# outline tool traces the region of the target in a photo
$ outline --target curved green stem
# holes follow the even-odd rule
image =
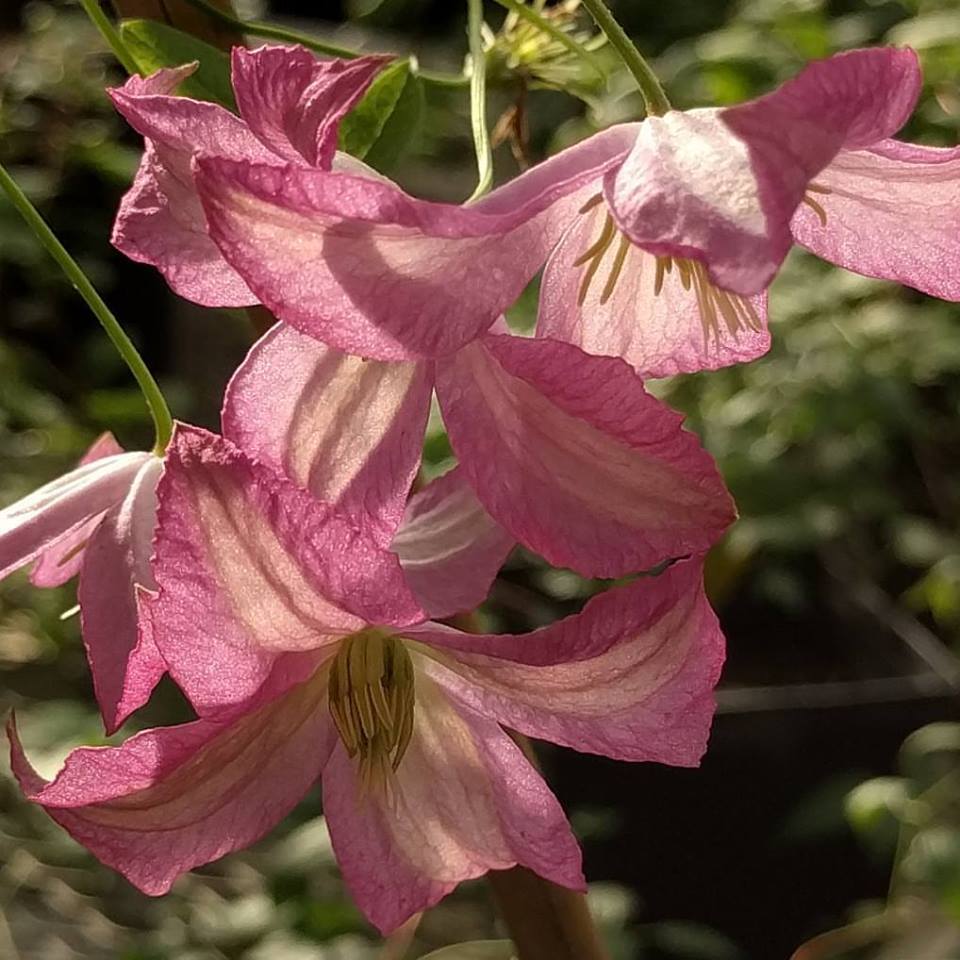
[[[478,168],[478,185],[467,202],[471,202],[481,197],[490,189],[493,179],[492,153],[489,133],[486,122],[486,62],[482,36],[483,20],[483,0],[468,0],[468,31],[471,62],[470,87],[471,113],[471,123]]]
[[[138,75],[140,71],[115,27],[100,7],[98,0],[78,0],[88,16],[110,47],[118,61],[130,75]]]
[[[0,164],[0,187],[98,319],[110,339],[137,381],[149,409],[155,428],[155,451],[159,456],[165,450],[172,433],[172,418],[165,399],[158,385],[130,339],[77,263],[66,250],[26,196],[4,167]]]
[[[617,21],[603,0],[582,0],[583,4],[617,51],[627,67],[636,79],[645,103],[648,115],[663,115],[672,108],[659,80],[652,69]]]
[[[591,52],[565,32],[557,27],[535,9],[526,5],[522,0],[494,0],[501,6],[523,18],[566,48],[572,53],[584,60],[601,78],[606,77],[597,60]]]

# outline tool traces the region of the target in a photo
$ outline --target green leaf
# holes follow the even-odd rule
[[[423,91],[421,81],[412,71],[410,60],[401,60],[389,66],[376,78],[363,98],[341,123],[339,134],[339,144],[341,150],[367,162],[379,170],[391,167],[411,141],[420,123],[423,107]]]
[[[515,949],[511,941],[500,940],[498,941],[474,941],[445,947],[422,958],[422,960],[515,960]]]
[[[144,20],[128,20],[121,23],[120,31],[122,39],[138,67],[146,75],[165,67],[174,67],[193,62],[199,63],[196,72],[180,84],[180,92],[192,98],[216,102],[232,110],[236,107],[230,80],[230,60],[227,54],[206,43],[163,23]]]

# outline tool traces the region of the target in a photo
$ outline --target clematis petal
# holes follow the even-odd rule
[[[161,73],[145,80],[131,78],[124,86],[108,91],[117,110],[146,140],[146,150],[132,187],[122,200],[111,240],[120,251],[137,262],[148,263],[158,268],[176,293],[201,305],[230,307],[256,304],[257,300],[237,273],[225,262],[207,234],[205,219],[193,185],[190,164],[194,152],[205,150],[236,159],[247,159],[279,164],[283,161],[262,144],[240,119],[219,105],[169,95],[169,79]]]
[[[389,182],[348,173],[240,162],[217,157],[198,157],[195,178],[214,241],[264,304],[280,319],[343,351],[383,360],[404,360],[450,353],[488,327],[515,298],[540,267],[574,212],[596,188],[604,168],[622,159],[634,135],[635,125],[616,126],[558,155],[475,204],[466,207],[415,200]]]
[[[887,140],[863,150],[843,151],[817,177],[818,190],[813,197],[826,219],[808,205],[799,206],[791,223],[794,240],[830,262],[864,275],[896,281],[942,299],[960,301],[960,148],[934,148]]]
[[[368,361],[336,351],[280,323],[256,343],[228,385],[222,420],[224,435],[251,456],[281,472],[327,503],[334,503],[360,524],[368,523],[381,542],[388,545],[402,518],[409,490],[419,464],[433,385],[426,364]]]
[[[682,418],[645,392],[639,376],[620,359],[590,356],[572,345],[550,340],[487,335],[438,366],[437,390],[448,433],[463,470],[487,511],[522,543],[558,566],[568,566],[588,576],[612,577],[652,567],[664,559],[705,551],[732,521],[735,509],[713,462],[694,435],[682,429]]]
[[[605,208],[597,207],[576,218],[548,261],[541,284],[537,335],[575,344],[589,354],[622,357],[644,378],[718,368],[762,356],[769,348],[766,292],[749,299],[712,288],[701,265],[658,265],[657,258],[626,241],[617,241],[605,252],[593,277],[587,275],[590,266],[576,263],[597,240],[605,222]]]
[[[475,607],[486,599],[493,581],[515,543],[515,539],[489,516],[459,468],[454,468],[412,496],[403,522],[393,542],[392,548],[399,558],[408,582],[430,618],[441,619]]]
[[[85,464],[47,484],[21,500],[0,511],[0,578],[62,543],[65,536],[75,534],[81,525],[103,513],[124,498],[137,472],[151,457],[149,453],[131,452],[104,457]]]
[[[576,749],[624,760],[649,761],[685,766],[695,766],[705,750],[714,708],[713,692],[724,658],[724,636],[702,590],[702,559],[678,563],[657,577],[643,578],[627,586],[612,589],[593,598],[581,613],[526,635],[477,636],[428,625],[412,628],[409,636],[438,648],[428,674],[454,698],[518,731]]]
[[[654,254],[704,261],[714,282],[741,295],[754,295],[768,285],[791,245],[790,220],[811,181],[843,148],[858,149],[894,134],[908,118],[920,90],[920,74],[916,56],[911,50],[877,48],[851,51],[808,65],[799,75],[764,97],[727,109],[701,109],[648,118],[641,127],[634,149],[621,167],[606,174],[604,192],[618,226],[635,243]]]
[[[96,516],[79,525],[59,539],[38,557],[30,573],[30,582],[39,587],[53,587],[62,585],[79,573],[82,563],[85,544],[102,519]],[[79,461],[78,467],[104,458],[125,453],[111,432],[104,432],[91,446]]]
[[[580,852],[556,798],[517,747],[496,723],[460,705],[454,706],[433,682],[423,675],[418,676],[414,734],[387,795],[361,795],[354,765],[340,744],[334,750],[323,776],[323,803],[337,859],[355,901],[375,926],[386,935],[410,916],[437,903],[461,881],[520,863],[561,886],[584,889]]]
[[[108,734],[114,732],[129,714],[143,705],[167,669],[149,633],[139,634],[139,591],[156,589],[150,563],[156,516],[156,487],[162,468],[162,460],[152,456],[136,476],[125,499],[108,511],[87,544],[78,592],[83,636],[97,698]]]
[[[253,696],[281,652],[321,648],[370,624],[406,624],[423,619],[423,612],[408,590],[397,558],[379,545],[374,537],[269,468],[258,464],[227,441],[199,429],[179,426],[166,458],[166,469],[158,488],[158,523],[153,568],[159,593],[144,603],[155,641],[173,676],[200,715]]]
[[[181,874],[255,842],[281,820],[299,801],[318,777],[336,738],[326,710],[322,709],[324,687],[314,678],[281,692],[266,691],[231,716],[144,731],[117,747],[79,748],[69,755],[61,772],[49,784],[37,775],[25,757],[12,721],[8,725],[14,773],[28,798],[44,807],[51,817],[106,865],[115,869],[146,894],[163,895]]]
[[[322,61],[304,47],[267,45],[251,51],[241,47],[234,47],[232,54],[232,80],[240,115],[265,146],[284,160],[329,169],[336,147],[338,126],[343,117],[362,96],[376,74],[392,58],[378,55],[346,60],[335,59]]]

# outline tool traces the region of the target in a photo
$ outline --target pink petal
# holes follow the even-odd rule
[[[19,501],[0,511],[0,578],[63,542],[64,536],[78,533],[78,528],[122,500],[139,470],[152,455],[139,452],[130,452],[101,458],[81,466],[51,482]]]
[[[340,744],[334,749],[323,777],[323,804],[336,854],[346,882],[360,908],[385,935],[412,915],[438,902],[464,880],[520,863],[557,884],[583,890],[580,852],[556,798],[517,747],[496,723],[450,701],[428,678],[418,676],[414,737],[400,764],[390,796],[361,796],[354,765]]]
[[[560,154],[470,207],[418,201],[386,181],[346,173],[230,161],[219,157],[199,157],[195,177],[214,241],[266,306],[283,321],[346,352],[383,360],[403,360],[449,353],[487,328],[518,295],[543,263],[574,211],[597,189],[603,169],[622,158],[636,129],[632,124],[610,129]]]
[[[166,670],[166,665],[148,634],[140,635],[138,601],[140,590],[154,590],[156,586],[150,565],[156,516],[156,487],[162,468],[162,462],[154,456],[140,469],[124,501],[110,509],[91,538],[85,553],[78,594],[81,610],[83,636],[96,694],[108,733],[115,731],[129,714],[143,705]]]
[[[158,526],[153,567],[160,595],[146,604],[155,642],[173,676],[201,715],[222,705],[238,702],[254,694],[281,651],[306,651],[325,646],[370,624],[407,624],[424,618],[421,610],[408,589],[396,557],[381,547],[369,531],[361,530],[293,483],[254,461],[225,440],[198,429],[180,426],[168,451],[165,472],[158,489]]]
[[[53,587],[62,585],[79,573],[83,558],[83,547],[99,523],[102,517],[96,516],[78,526],[60,538],[36,560],[30,574],[31,583],[39,587]],[[125,451],[117,442],[112,433],[108,431],[100,435],[79,461],[79,466],[110,456],[121,454]]]
[[[621,168],[607,173],[604,190],[620,230],[651,253],[703,260],[717,285],[743,295],[754,295],[768,285],[791,245],[790,220],[810,182],[842,150],[864,147],[895,133],[907,119],[919,94],[920,76],[916,55],[910,50],[877,48],[852,51],[809,64],[799,75],[764,97],[724,110],[695,110],[649,118],[643,123],[634,148]]]
[[[59,775],[49,784],[38,776],[24,756],[12,719],[8,726],[14,772],[29,800],[41,804],[54,819],[105,864],[117,870],[146,894],[157,895],[167,892],[178,877],[189,870],[247,846],[263,836],[297,804],[319,775],[335,739],[323,702],[324,687],[315,678],[283,692],[267,691],[228,717],[145,731],[116,747],[82,748],[72,751]]]
[[[409,490],[419,465],[433,385],[425,364],[368,361],[333,350],[285,325],[277,325],[255,344],[228,386],[222,420],[224,435],[251,456],[281,472],[328,503],[335,503],[360,524],[368,524],[382,543],[388,544],[402,518]]]
[[[437,391],[450,439],[466,475],[487,511],[522,543],[558,566],[568,566],[588,576],[612,577],[652,567],[667,558],[705,551],[734,519],[734,507],[713,462],[694,435],[681,428],[682,418],[645,392],[639,376],[622,360],[591,356],[571,345],[550,340],[488,335],[438,366]]]
[[[232,80],[240,113],[254,134],[273,152],[287,161],[329,169],[336,147],[338,126],[343,117],[362,96],[376,74],[392,58],[385,56],[371,56],[348,60],[321,60],[304,48],[297,46],[264,46],[252,51],[235,46],[232,55]]]
[[[537,335],[571,342],[590,354],[623,357],[643,378],[714,369],[762,356],[769,348],[766,293],[744,300],[711,287],[700,264],[682,268],[693,272],[693,279],[686,288],[680,266],[674,264],[660,274],[661,287],[657,293],[658,269],[656,257],[630,243],[622,264],[618,264],[619,238],[606,251],[594,276],[587,278],[588,265],[575,263],[597,241],[606,220],[606,207],[599,206],[577,218],[548,260],[541,285]],[[709,297],[712,309],[704,307],[705,295]]]
[[[825,226],[813,208],[801,204],[791,221],[794,239],[821,257],[860,274],[896,281],[945,300],[960,301],[960,148],[933,148],[887,140],[864,150],[842,151],[817,177],[818,191],[810,195],[826,214]]]
[[[492,583],[515,543],[514,538],[495,522],[485,511],[458,467],[434,480],[411,498],[404,520],[393,542],[392,548],[399,558],[408,582],[430,618],[440,619],[474,608],[486,600]]]
[[[121,203],[112,238],[114,245],[132,259],[158,267],[177,294],[205,306],[247,306],[258,302],[241,278],[225,263],[207,234],[204,216],[195,192],[190,167],[194,152],[205,151],[232,158],[281,163],[249,130],[241,120],[219,105],[173,96],[146,85],[150,82],[131,79],[123,87],[108,91],[118,111],[146,140],[146,150],[133,185]]]
[[[440,648],[428,673],[454,697],[475,710],[525,734],[581,750],[624,760],[649,761],[685,766],[695,766],[705,750],[714,708],[713,692],[724,658],[724,636],[702,590],[702,559],[678,563],[663,574],[604,592],[591,600],[581,613],[524,636],[477,636],[428,625],[411,629],[409,636]]]

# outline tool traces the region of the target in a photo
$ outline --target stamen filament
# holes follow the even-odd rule
[[[611,297],[621,273],[631,245],[629,238],[625,235],[621,234],[620,241],[611,270],[601,295],[600,304],[605,305]]]
[[[806,195],[802,198],[802,202],[813,210],[819,218],[821,225],[825,227],[827,224],[827,213],[821,204],[810,197]]]

